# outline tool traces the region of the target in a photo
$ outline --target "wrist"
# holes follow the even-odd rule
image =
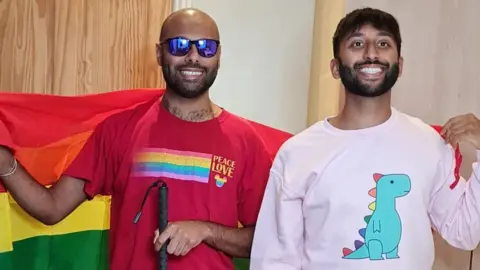
[[[7,148],[0,146],[0,175],[7,174],[12,168],[14,166],[15,160],[14,156],[11,151]]]
[[[216,229],[214,224],[209,222],[202,222],[204,226],[203,239],[203,241],[208,242],[213,242],[214,237]]]

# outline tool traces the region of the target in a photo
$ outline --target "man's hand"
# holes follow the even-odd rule
[[[468,142],[473,145],[476,149],[480,150],[480,120],[473,114],[467,114],[454,117],[447,121],[442,130],[441,135],[445,137],[446,142],[450,143],[454,147],[458,145],[458,143],[463,142]]]
[[[173,222],[169,224],[162,234],[159,234],[158,228],[155,232],[154,243],[156,252],[157,250],[158,252],[165,242],[170,239],[167,248],[167,252],[174,255],[178,256],[182,256],[186,255],[189,251],[197,246],[208,237],[211,231],[207,223],[200,221],[180,221],[178,222]]]

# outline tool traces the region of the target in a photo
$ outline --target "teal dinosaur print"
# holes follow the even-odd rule
[[[396,199],[407,195],[411,189],[411,182],[410,177],[404,174],[390,174],[386,175],[378,174],[374,174],[373,178],[376,183],[376,187],[370,190],[368,194],[376,199],[368,207],[373,213],[365,217],[366,227],[359,230],[360,235],[364,241],[357,240],[354,242],[355,250],[343,248],[343,259],[367,259],[374,260],[395,259],[399,258],[399,244],[401,239],[402,229],[401,220],[396,208]]]

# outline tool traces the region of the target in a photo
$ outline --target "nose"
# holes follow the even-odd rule
[[[198,63],[199,61],[200,55],[198,53],[196,46],[192,44],[190,49],[185,58],[185,61],[188,63]]]
[[[364,59],[366,60],[373,61],[378,60],[378,51],[376,46],[377,45],[373,43],[369,43],[365,48],[364,55]]]

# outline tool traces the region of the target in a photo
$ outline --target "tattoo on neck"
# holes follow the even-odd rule
[[[169,100],[164,99],[162,103],[165,108],[172,114],[177,117],[183,120],[193,122],[200,122],[210,120],[214,118],[215,118],[215,114],[211,108],[207,109],[203,109],[190,111],[186,112],[178,108],[171,105],[168,101]]]

